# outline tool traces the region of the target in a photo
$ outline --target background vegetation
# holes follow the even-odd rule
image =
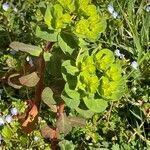
[[[93,150],[146,150],[150,149],[150,78],[150,5],[149,1],[143,0],[125,0],[119,1],[115,0],[111,1],[95,0],[76,0],[77,4],[75,6],[70,0],[41,0],[12,0],[7,2],[2,0],[0,3],[0,148],[8,150],[56,149],[67,150],[82,149]],[[21,43],[13,43],[18,40]]]

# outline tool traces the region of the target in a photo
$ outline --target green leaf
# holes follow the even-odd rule
[[[130,109],[128,110],[138,119],[142,121],[142,116],[140,116],[141,114],[139,112],[135,112]],[[136,109],[134,110],[136,111]]]
[[[9,45],[13,50],[18,51],[26,52],[34,56],[39,56],[41,54],[42,50],[42,48],[40,48],[40,47],[27,44],[26,44],[19,42],[13,41],[15,42],[10,43],[10,45]]]
[[[95,5],[88,5],[86,9],[83,10],[86,16],[88,16],[95,17],[93,16],[97,15],[97,10]]]
[[[4,127],[2,130],[2,133],[1,133],[4,139],[5,140],[7,141],[11,140],[11,139],[14,134],[12,131],[14,131],[9,128],[11,127],[5,126]]]
[[[0,25],[0,31],[4,31],[4,29],[2,25]]]
[[[120,150],[120,148],[118,144],[113,144],[112,148],[110,149],[113,150]]]
[[[90,74],[86,71],[84,71],[80,73],[80,81],[78,79],[78,88],[85,88],[85,92],[86,91],[91,93],[95,93],[97,89],[99,84],[99,80],[97,76],[93,74]],[[81,81],[81,83],[79,82]],[[85,87],[84,86],[85,84]]]
[[[84,38],[89,40],[93,42],[98,39],[98,38],[100,34],[101,33],[105,30],[106,26],[106,22],[104,18],[104,17],[94,14],[96,15],[91,16],[87,19],[83,18],[79,20],[76,24],[74,30],[75,28],[74,33],[79,37]],[[88,16],[92,14],[87,12],[87,8],[83,9],[86,10],[86,13],[83,13]],[[93,5],[92,8],[93,6],[92,10],[95,6]],[[95,12],[96,14],[96,10],[95,8]],[[84,12],[83,10],[81,13]],[[89,11],[91,11],[90,9]]]
[[[77,68],[74,66],[72,66],[70,60],[67,60],[63,62],[62,67],[63,68],[65,68],[68,74],[70,74],[74,76],[76,72],[77,73],[78,72],[78,68]]]
[[[67,34],[62,32],[58,35],[58,44],[63,52],[66,53],[72,54],[75,49],[77,48],[77,42],[74,36],[75,35],[70,34]]]
[[[96,69],[95,64],[93,61],[93,57],[91,56],[85,56],[82,61],[80,65],[81,67],[81,71],[86,71],[92,74],[94,74]]]
[[[32,87],[36,86],[36,85],[39,81],[40,79],[37,74],[36,72],[32,72],[31,74],[26,75],[19,78],[20,83],[23,85],[24,85],[28,87]]]
[[[75,10],[75,6],[74,1],[70,0],[58,0],[58,2],[62,5],[64,9],[68,10],[69,12],[73,12]]]
[[[112,64],[111,64],[110,68],[106,71],[106,75],[113,80],[120,80],[122,76],[121,72],[122,74],[122,69],[120,64],[114,63]]]
[[[72,128],[71,124],[68,119],[66,115],[67,114],[61,114],[61,115],[58,119],[56,123],[56,125],[60,133],[64,133],[66,136],[72,129]]]
[[[76,108],[76,110],[79,114],[85,118],[90,118],[95,114],[90,110],[86,110],[88,109],[84,110],[86,109]]]
[[[62,61],[63,57],[62,52],[60,49],[55,49],[55,52],[52,52],[52,57],[51,55],[50,60],[51,61],[47,62],[46,69],[50,75],[51,74],[52,76],[56,76],[54,77],[58,78],[62,77],[61,68]]]
[[[77,91],[73,90],[70,89],[68,84],[66,82],[64,90],[67,95],[71,98],[74,99],[80,99],[80,95]]]
[[[68,84],[70,88],[70,89],[74,90],[76,88],[77,84],[77,76],[73,76],[69,74],[65,74],[67,75],[63,74],[63,77]]]
[[[42,31],[38,25],[36,28],[36,36],[42,39],[47,41],[56,42],[57,40],[58,33],[53,30]]]
[[[80,102],[78,99],[73,99],[66,97],[68,96],[63,96],[63,94],[61,97],[65,102],[67,106],[73,109],[77,108]]]
[[[44,20],[47,26],[50,27],[51,25],[51,21],[52,17],[51,12],[51,7],[52,6],[48,5],[45,13]]]
[[[25,135],[19,137],[19,141],[21,144],[21,145],[25,147],[28,142],[29,144],[29,142]]]
[[[74,150],[75,149],[75,145],[70,141],[64,140],[60,142],[59,143],[60,150]]]
[[[77,91],[69,89],[69,85],[67,84],[66,83],[63,94],[61,97],[65,102],[68,107],[76,109],[74,108],[77,108],[80,103],[80,95]]]
[[[96,113],[100,113],[104,111],[108,105],[107,103],[108,102],[102,99],[86,98],[88,97],[86,97],[82,100],[84,100],[85,104],[88,108],[90,110]]]
[[[57,104],[56,103],[53,97],[53,93],[52,90],[48,87],[47,87],[43,90],[42,95],[42,99],[44,103],[51,107],[51,105]]]
[[[45,61],[50,61],[50,56],[51,58],[52,54],[46,51],[47,52],[44,52],[43,56]]]
[[[87,8],[89,1],[87,0],[77,0],[77,5],[78,3],[79,8],[85,10],[83,9]]]

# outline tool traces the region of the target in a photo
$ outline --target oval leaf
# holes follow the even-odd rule
[[[89,110],[93,111],[95,113],[99,113],[103,112],[106,108],[108,106],[107,101],[106,101],[102,99],[91,99],[93,98],[89,99],[87,97],[83,99],[85,103]]]
[[[87,109],[85,110],[86,109],[76,108],[76,110],[82,117],[87,118],[91,118],[94,114],[94,112],[88,109],[87,111]]]
[[[29,44],[25,44],[20,42],[15,41],[9,44],[11,45],[9,45],[13,50],[18,51],[26,52],[34,56],[39,56],[42,51],[42,48],[38,47],[39,46],[34,46]]]
[[[36,36],[42,39],[47,41],[56,42],[57,41],[57,37],[58,33],[53,31],[53,30],[44,31],[43,32],[39,26],[37,26],[36,31]]]
[[[44,52],[43,56],[45,61],[50,61],[50,56],[51,58],[52,54],[46,51],[47,52]]]
[[[77,108],[80,103],[80,95],[77,91],[69,89],[69,85],[67,84],[66,83],[64,91],[61,97],[65,102],[68,107],[76,109],[74,108]]]
[[[66,83],[65,86],[64,90],[68,97],[72,99],[76,99],[77,101],[80,100],[80,95],[77,91],[73,90],[70,89],[68,83]]]
[[[53,97],[53,93],[51,89],[48,87],[47,87],[43,90],[42,94],[42,98],[43,102],[49,106],[51,109],[51,105],[57,104],[56,103]]]
[[[35,72],[31,73],[31,74],[20,77],[19,80],[21,84],[27,86],[28,87],[32,87],[36,86],[36,85],[39,81],[40,79],[37,74],[38,73]]]
[[[62,33],[61,32],[58,36],[58,44],[63,52],[66,53],[72,54],[72,53],[75,49],[76,47],[77,49],[77,44],[76,40],[73,35]]]
[[[52,14],[51,13],[51,5],[47,5],[47,8],[45,12],[44,20],[47,26],[50,27],[51,25]]]
[[[68,74],[75,75],[75,73],[77,73],[79,71],[77,67],[71,65],[71,64],[70,60],[65,60],[67,61],[64,61],[62,65],[62,69],[65,68]]]
[[[73,109],[76,109],[79,105],[80,101],[76,99],[72,99],[62,95],[61,97],[65,102],[65,104],[69,107]]]

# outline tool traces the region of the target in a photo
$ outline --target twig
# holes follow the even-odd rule
[[[112,111],[113,105],[113,101],[111,105],[111,106],[108,112],[107,122],[109,122],[110,116]]]
[[[142,136],[136,129],[132,129],[134,130],[134,134],[132,135],[128,141],[128,143],[130,143],[132,139],[132,137],[133,137],[137,134],[141,137],[142,137],[141,139],[144,141],[146,141],[142,139],[144,138],[145,140],[144,136],[143,138]],[[142,122],[142,123],[139,127],[140,130],[142,126],[143,126],[144,122]]]

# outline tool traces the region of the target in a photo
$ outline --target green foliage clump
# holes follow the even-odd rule
[[[101,78],[101,84],[99,88],[99,91],[102,96],[108,99],[113,100],[117,100],[121,98],[125,90],[125,83],[124,79],[120,78],[122,79],[114,81],[109,80],[109,78],[108,78],[104,76],[104,77]]]
[[[85,64],[86,67],[80,74],[82,80],[79,80],[83,83],[86,84],[87,87],[91,87],[89,89],[96,89],[91,91],[93,91],[93,93],[95,93],[98,86],[100,90],[98,90],[98,93],[104,98],[112,100],[116,100],[120,99],[120,95],[121,97],[123,93],[125,88],[125,82],[122,75],[122,69],[120,64],[115,62],[115,58],[113,52],[107,49],[102,49],[104,50],[101,50],[93,56],[92,58],[92,56],[89,56],[87,60],[91,60],[91,61],[84,61],[84,59],[83,59],[81,64]],[[95,59],[94,60],[96,61],[92,61],[92,59],[94,57]],[[87,89],[85,90],[86,92],[87,90]],[[100,74],[99,76],[97,75]],[[96,65],[96,69],[95,67]],[[90,90],[89,92],[91,92]]]
[[[70,72],[76,76],[76,83],[74,88],[73,88],[69,90],[74,90],[81,94],[78,101],[82,101],[83,100],[85,104],[89,109],[89,110],[93,111],[92,105],[96,107],[97,103],[97,101],[102,104],[105,104],[103,105],[102,105],[105,109],[108,101],[116,101],[120,99],[125,91],[125,80],[122,74],[122,68],[121,63],[119,64],[115,59],[113,52],[108,49],[101,49],[103,50],[99,50],[97,53],[90,55],[83,54],[86,56],[78,56],[78,60],[75,62],[76,66],[72,66],[71,64],[65,65],[64,64],[67,62],[64,62],[63,67],[67,70],[70,70],[62,73],[65,74],[66,81],[69,83],[71,79],[67,78],[68,75],[69,77]],[[68,89],[64,89],[65,93],[69,93]],[[98,110],[96,111],[101,111],[102,107],[99,106]],[[93,103],[90,107],[89,102],[92,101]],[[75,100],[78,97],[74,97]],[[73,68],[77,68],[78,69],[73,69]]]
[[[80,81],[79,79],[80,86],[78,83],[79,87],[77,87],[83,89],[84,86],[84,91],[90,92],[91,93],[95,93],[98,87],[99,83],[98,77],[94,74],[93,75],[91,74],[87,71],[84,71],[80,73]]]
[[[57,4],[55,4],[52,9],[51,6],[47,6],[47,8],[44,19],[45,22],[48,27],[49,28],[53,28],[58,29],[63,28],[65,23],[68,23],[66,22],[70,19],[69,15],[63,13],[63,9],[61,5]]]
[[[96,69],[95,64],[93,60],[93,57],[91,56],[86,56],[83,58],[83,62],[81,63],[82,62],[78,63],[78,67],[80,64],[80,71],[84,71],[82,72],[86,71],[90,74],[94,74]]]
[[[95,5],[91,4],[86,0],[84,1],[78,1],[77,3],[79,8],[78,9],[78,13],[80,14],[80,18],[77,22],[75,26],[75,32],[77,35],[87,39],[91,41],[95,41],[98,37],[100,34],[101,33],[105,30],[106,26],[106,23],[104,17],[100,16],[98,13],[97,9]]]
[[[74,1],[68,0],[66,1],[62,0],[58,0],[53,6],[49,5],[48,5],[45,13],[44,20],[49,29],[56,30],[54,31],[60,32],[61,30],[66,28],[66,27],[71,25],[72,26],[71,31],[77,36],[86,39],[90,41],[94,41],[97,40],[100,34],[101,33],[105,30],[106,26],[106,22],[104,17],[99,15],[97,10],[96,6],[92,4],[87,0],[83,1],[73,0]]]

